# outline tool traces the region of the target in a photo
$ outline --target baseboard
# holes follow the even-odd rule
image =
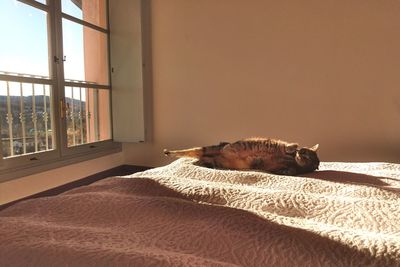
[[[37,193],[33,195],[4,204],[0,206],[0,211],[23,200],[36,198],[43,197],[54,196],[80,186],[88,185],[99,180],[112,176],[118,176],[125,175],[150,169],[150,167],[129,165],[121,165],[114,168],[103,171],[89,176],[66,184],[41,192]]]

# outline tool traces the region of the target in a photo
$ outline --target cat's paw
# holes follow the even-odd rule
[[[275,172],[276,174],[283,175],[292,176],[297,175],[297,170],[293,168],[288,168],[286,169],[282,169]]]
[[[298,147],[298,144],[296,143],[291,143],[287,145],[286,144],[285,151],[288,154],[293,154],[297,151]]]

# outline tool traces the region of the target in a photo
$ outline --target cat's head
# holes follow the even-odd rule
[[[310,171],[310,172],[315,170],[318,169],[320,161],[318,157],[316,152],[319,146],[318,144],[310,148],[305,147],[301,148],[296,151],[295,159],[298,165],[305,171]]]

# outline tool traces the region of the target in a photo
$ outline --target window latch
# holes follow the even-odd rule
[[[61,119],[64,119],[66,115],[65,112],[66,114],[67,109],[65,104],[65,100],[64,99],[60,99],[60,115]]]
[[[56,56],[54,56],[54,62],[57,64],[61,63],[60,62],[60,58]],[[65,62],[66,60],[66,56],[63,56],[62,61]]]

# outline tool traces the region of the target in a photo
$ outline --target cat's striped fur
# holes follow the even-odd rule
[[[204,166],[216,168],[243,170],[261,170],[277,174],[294,175],[313,171],[319,167],[319,160],[316,152],[318,144],[311,148],[299,148],[297,143],[290,143],[276,139],[262,138],[248,138],[232,143],[222,142],[218,145],[170,151],[164,150],[165,155],[177,157],[190,157],[199,159],[199,163]]]

